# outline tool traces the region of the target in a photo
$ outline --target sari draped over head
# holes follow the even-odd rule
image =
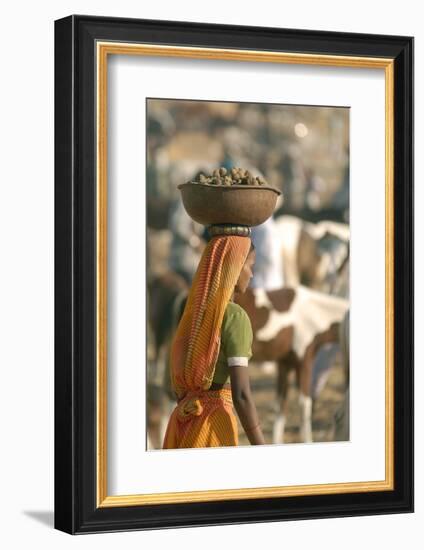
[[[233,292],[241,271],[249,253],[251,242],[250,238],[242,236],[226,236],[220,235],[212,238],[204,249],[202,256],[189,293],[185,309],[176,331],[171,350],[171,375],[173,388],[178,398],[182,399],[188,393],[208,390],[211,386],[220,347],[221,328],[225,311]]]

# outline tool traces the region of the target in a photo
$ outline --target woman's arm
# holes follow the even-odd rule
[[[230,366],[230,373],[232,396],[234,405],[244,430],[249,440],[252,445],[258,445],[265,444],[264,437],[259,422],[257,411],[251,394],[249,377],[247,368],[243,366]]]

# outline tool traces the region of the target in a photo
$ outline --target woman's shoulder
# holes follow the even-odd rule
[[[230,301],[227,306],[224,317],[225,320],[237,319],[241,319],[250,321],[248,316],[245,310],[239,305],[231,301]]]
[[[251,357],[251,348],[253,337],[252,327],[249,317],[244,309],[237,304],[230,302],[227,306],[222,326],[221,335],[221,339],[226,357]]]

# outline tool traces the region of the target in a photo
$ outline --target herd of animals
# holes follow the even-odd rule
[[[349,227],[343,223],[327,221],[316,223],[306,222],[296,217],[283,215],[275,219],[276,227],[282,238],[283,273],[284,287],[274,290],[250,289],[237,300],[247,313],[251,321],[254,336],[251,362],[274,362],[277,366],[275,384],[277,404],[272,433],[273,443],[283,443],[288,411],[288,380],[290,372],[294,370],[301,413],[300,427],[300,441],[313,442],[312,422],[313,404],[317,394],[317,387],[313,381],[323,357],[328,371],[333,351],[348,346],[348,342],[340,342],[340,334],[349,335],[343,327],[349,307]],[[148,378],[148,396],[147,411],[149,448],[160,448],[169,413],[173,405],[167,369],[169,347],[172,335],[183,309],[188,290],[187,282],[179,275],[170,271],[152,279],[148,286],[149,320],[154,345]]]

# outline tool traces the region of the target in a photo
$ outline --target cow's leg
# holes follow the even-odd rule
[[[149,403],[148,408],[148,448],[156,449],[161,448],[162,439],[161,435],[162,408],[160,403]]]
[[[278,383],[277,387],[279,403],[279,410],[273,426],[273,443],[284,443],[284,433],[287,415],[287,405],[288,383],[288,373],[290,369],[290,362],[283,360],[278,360]]]
[[[161,419],[160,428],[160,435],[161,443],[164,441],[165,435],[171,414],[176,405],[175,401],[166,396],[164,399],[164,404],[163,411]]]
[[[310,444],[313,440],[312,435],[312,397],[304,394],[300,391],[299,400],[301,408],[301,417],[300,440]]]
[[[159,449],[161,448],[163,439],[162,434],[162,425],[164,414],[164,392],[162,387],[157,385],[149,384],[147,387],[147,419],[148,441],[148,448]]]
[[[299,369],[299,402],[301,410],[300,441],[310,443],[313,441],[312,432],[312,411],[313,405],[311,393],[312,379],[312,373],[313,361],[316,349],[315,342],[307,348],[303,361],[301,361]]]

